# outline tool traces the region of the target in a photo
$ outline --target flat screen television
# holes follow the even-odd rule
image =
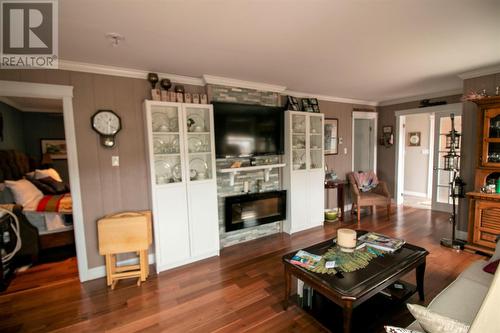
[[[217,158],[240,157],[247,157],[265,155],[279,155],[284,153],[284,108],[255,105],[215,102],[214,104],[214,116],[215,146]]]

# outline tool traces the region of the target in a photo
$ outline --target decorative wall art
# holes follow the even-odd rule
[[[325,155],[333,155],[338,154],[338,119],[334,118],[325,118],[324,123],[324,131],[325,149],[324,151]]]
[[[393,127],[389,125],[387,126],[383,126],[382,129],[382,135],[379,140],[379,144],[387,148],[391,147],[394,143]]]
[[[67,155],[66,142],[64,139],[42,139],[40,140],[41,144],[41,149],[42,155],[48,153],[53,160],[62,159],[67,159]]]
[[[421,132],[409,132],[408,135],[408,146],[412,146],[416,147],[421,145]]]
[[[299,101],[296,97],[292,96],[288,96],[287,99],[288,106],[287,109],[290,110],[295,111],[299,111],[300,109]]]

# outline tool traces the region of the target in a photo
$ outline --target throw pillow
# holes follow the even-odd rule
[[[12,191],[16,203],[23,206],[24,210],[36,210],[38,203],[43,197],[43,193],[35,187],[32,183],[25,179],[20,179],[22,180],[14,181],[6,180],[5,183],[8,188]]]
[[[51,177],[46,177],[44,178],[38,179],[38,181],[50,187],[55,193],[56,194],[62,194],[70,192],[68,187],[64,182],[60,182],[56,180]]]
[[[497,239],[497,243],[495,251],[491,259],[491,261],[493,261],[499,259],[500,259],[500,240],[498,237]]]
[[[55,192],[57,194],[61,194],[68,193],[69,191],[69,187],[65,184],[67,183],[59,182],[51,177],[47,177],[39,179],[39,181],[46,185],[51,187]]]
[[[470,327],[469,325],[433,312],[425,307],[419,305],[413,304],[407,304],[408,309],[418,322],[423,329],[428,333],[467,333]]]
[[[52,195],[56,194],[56,191],[51,187],[49,185],[45,184],[40,180],[30,177],[26,176],[26,179],[32,183],[34,185],[44,194]]]
[[[496,271],[499,265],[500,259],[497,259],[487,264],[483,269],[483,271],[484,271],[491,274],[495,274]]]
[[[403,328],[396,327],[392,326],[384,326],[386,333],[422,333],[417,331],[416,331]]]
[[[50,177],[59,182],[62,182],[62,180],[60,176],[56,170],[52,168],[47,168],[49,169],[45,169],[41,170],[37,169],[35,171],[35,178],[38,179],[49,177]]]

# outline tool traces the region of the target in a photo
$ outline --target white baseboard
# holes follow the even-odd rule
[[[87,281],[105,277],[106,275],[105,265],[101,265],[103,266],[100,266],[88,269],[87,274],[87,279],[84,281]],[[133,265],[138,263],[138,258],[131,258],[129,259],[123,260],[118,262],[117,265]],[[154,253],[149,253],[148,258],[149,264],[154,264],[155,262],[155,258]]]
[[[197,256],[189,258],[184,260],[171,263],[165,265],[161,265],[161,266],[157,265],[156,269],[157,273],[159,273],[163,271],[181,266],[212,257],[219,256],[220,252],[219,248],[216,250],[207,252]]]
[[[427,193],[422,192],[408,191],[405,190],[403,193],[405,195],[420,197],[427,198]]]

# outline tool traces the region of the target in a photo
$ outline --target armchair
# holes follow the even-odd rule
[[[354,214],[354,206],[356,207],[357,213],[357,219],[358,225],[360,222],[360,208],[366,206],[374,207],[383,205],[387,207],[387,217],[391,216],[390,215],[391,209],[391,197],[385,182],[379,180],[377,187],[367,192],[362,192],[359,188],[356,182],[353,172],[347,174],[351,190],[353,202],[353,206],[350,213]]]

